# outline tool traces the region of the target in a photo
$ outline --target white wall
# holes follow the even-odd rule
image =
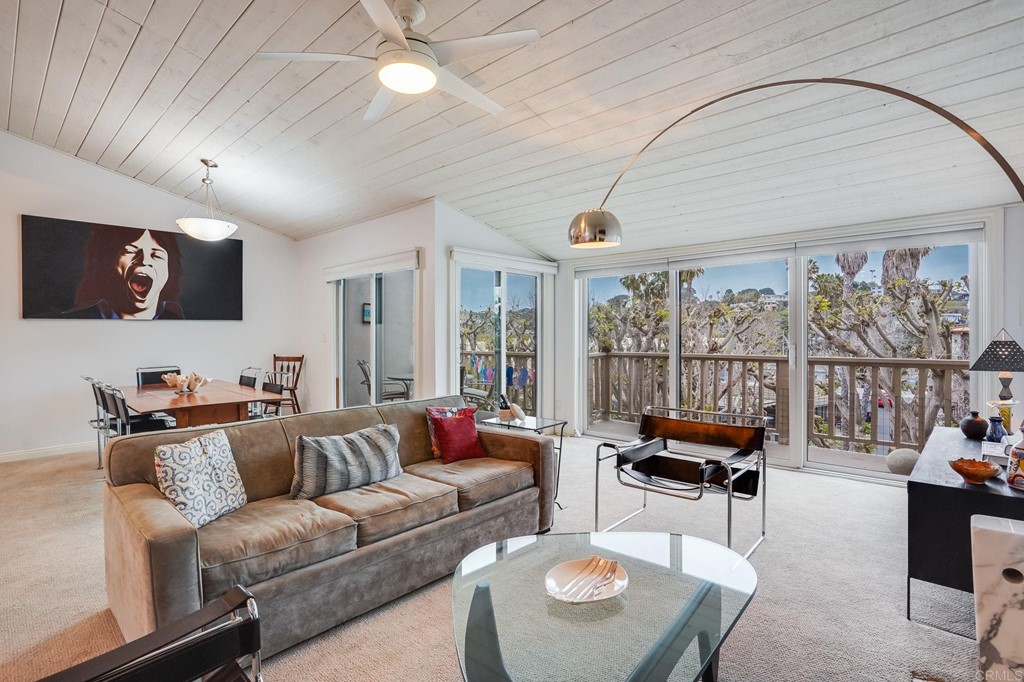
[[[415,395],[422,398],[454,391],[449,378],[450,365],[448,315],[450,294],[449,273],[449,251],[453,246],[512,256],[537,257],[533,252],[440,202],[432,199],[409,209],[299,242],[298,273],[302,296],[299,313],[304,346],[309,354],[307,380],[311,410],[334,408],[336,335],[332,305],[333,287],[322,282],[325,268],[391,255],[414,248],[421,248],[419,308],[421,330],[415,350]]]
[[[416,248],[423,249],[419,273],[421,334],[426,341],[417,345],[414,355],[419,379],[414,387],[416,395],[431,395],[434,384],[433,362],[435,327],[433,312],[436,274],[433,257],[434,239],[434,207],[431,201],[406,210],[298,242],[297,271],[299,298],[297,307],[299,340],[307,354],[306,384],[309,409],[329,409],[335,407],[335,360],[336,346],[335,313],[332,307],[335,285],[324,283],[324,269],[390,255]]]
[[[436,199],[436,237],[435,260],[437,273],[444,277],[446,295],[435,298],[435,314],[439,324],[435,346],[441,351],[434,355],[435,374],[438,378],[436,394],[458,392],[458,384],[450,376],[453,357],[451,350],[455,345],[449,322],[449,310],[452,299],[451,292],[454,282],[450,265],[450,249],[456,247],[495,254],[529,258],[541,258],[534,252]]]
[[[292,305],[295,299],[294,242],[241,220],[235,236],[243,240],[244,304],[242,321],[179,321],[21,320],[20,281],[20,215],[25,214],[174,231],[174,220],[183,215],[189,205],[185,200],[108,170],[5,133],[0,133],[0,374],[5,388],[0,404],[0,460],[62,451],[64,446],[94,442],[95,435],[86,422],[94,416],[90,388],[79,376],[87,374],[117,385],[135,384],[134,371],[137,366],[173,364],[218,378],[236,380],[240,369],[250,365],[269,367],[273,353],[302,353],[296,342]]]

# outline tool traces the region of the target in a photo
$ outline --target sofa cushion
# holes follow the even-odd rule
[[[423,478],[404,473],[394,478],[354,489],[337,492],[316,498],[313,502],[328,509],[340,512],[354,519],[358,525],[358,546],[362,547],[454,514],[458,512],[457,488]]]
[[[433,460],[411,465],[405,469],[407,473],[455,487],[458,492],[458,505],[460,511],[465,511],[534,486],[534,478],[533,467],[527,462],[504,460],[487,457],[464,460],[445,465],[441,460]]]
[[[247,501],[245,489],[238,471],[230,445],[224,430],[220,429],[177,444],[160,445],[155,448],[155,468],[160,491],[186,519],[198,528],[245,505]]]
[[[250,586],[317,562],[346,553],[356,548],[356,524],[353,519],[337,511],[324,508],[306,500],[292,500],[287,495],[252,502],[198,529],[198,539],[204,599],[208,601],[224,594],[235,584]]]
[[[380,424],[345,435],[316,437],[298,436],[295,459],[295,473],[290,496],[296,499],[310,499],[331,493],[363,486],[395,477],[402,472],[397,452],[400,439],[397,426]]]

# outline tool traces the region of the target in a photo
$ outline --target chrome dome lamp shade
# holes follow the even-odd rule
[[[569,228],[570,246],[574,248],[597,248],[617,246],[621,245],[621,226],[618,220],[604,207],[622,178],[642,154],[670,129],[697,113],[721,102],[748,93],[773,88],[797,85],[826,84],[846,86],[883,92],[910,101],[935,113],[952,123],[978,143],[1000,167],[1008,178],[1020,197],[1024,202],[1024,182],[1001,153],[980,133],[968,123],[937,104],[897,88],[873,82],[841,78],[799,78],[760,84],[740,89],[710,100],[689,111],[668,125],[647,142],[630,160],[615,179],[598,208],[585,211],[576,215]]]
[[[619,246],[621,242],[621,226],[619,221],[611,212],[601,208],[587,210],[576,215],[572,221],[569,230],[569,236],[570,246],[576,248],[606,248]]]

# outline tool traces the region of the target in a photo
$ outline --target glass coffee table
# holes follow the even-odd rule
[[[466,682],[519,682],[553,680],[656,682],[671,680],[715,682],[717,675],[719,648],[752,599],[758,582],[755,570],[741,555],[713,542],[677,534],[612,532],[608,533],[551,534],[514,538],[482,546],[463,559],[453,577],[453,615],[456,646]],[[603,601],[584,604],[567,604],[550,597],[545,590],[545,574],[558,563],[594,555],[618,561],[628,574],[628,585],[622,594]]]

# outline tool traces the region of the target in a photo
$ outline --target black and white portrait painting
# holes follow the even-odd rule
[[[242,320],[242,241],[235,239],[207,242],[196,240],[184,234],[142,227],[128,227],[22,215],[22,313],[24,318],[141,320]]]

